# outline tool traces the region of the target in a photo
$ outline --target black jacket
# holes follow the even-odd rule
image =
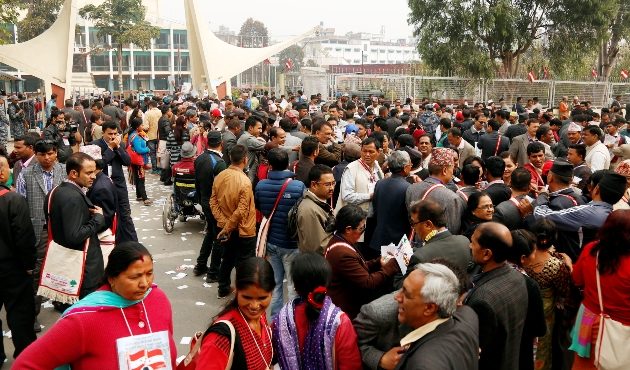
[[[101,171],[97,176],[90,190],[87,192],[87,196],[93,204],[102,208],[107,228],[111,228],[118,205],[118,199],[115,186],[110,178]]]
[[[496,206],[500,203],[510,199],[511,195],[511,190],[508,186],[503,183],[495,183],[488,186],[485,190],[491,199],[494,206]]]
[[[106,166],[102,171],[111,178],[114,183],[120,182],[125,185],[125,182],[123,166],[130,166],[130,158],[126,150],[126,146],[124,142],[121,142],[120,146],[114,151],[110,149],[104,139],[100,139],[89,144],[98,145],[101,149],[102,158],[106,165]],[[112,166],[112,173],[108,174],[108,167]]]
[[[35,247],[35,236],[33,227],[31,222],[29,209],[26,200],[18,193],[9,191],[8,193],[0,197],[0,277],[10,272],[16,272],[11,269],[16,269],[23,272],[34,269],[36,256]],[[4,185],[0,185],[0,191],[5,190],[10,190]]]
[[[372,202],[373,212],[373,216],[376,222],[376,227],[370,243],[371,248],[380,252],[380,247],[392,243],[396,245],[404,235],[410,232],[410,226],[407,214],[406,201],[406,194],[407,188],[411,185],[404,177],[397,175],[393,175],[392,177],[378,181],[376,185]]]
[[[106,229],[105,219],[103,215],[97,214],[92,215],[89,210],[94,205],[78,186],[68,182],[64,182],[50,192],[46,198],[45,209],[48,218],[48,205],[52,194],[52,201],[48,227],[52,230],[53,240],[64,247],[76,250],[83,250],[85,241],[89,240],[85,264],[83,284],[81,290],[81,298],[97,289],[104,272],[103,258],[97,234]]]
[[[206,149],[203,153],[196,158],[194,163],[195,171],[195,184],[196,194],[201,205],[205,208],[209,208],[209,200],[211,196],[214,179],[217,175],[227,167],[225,161],[216,153]]]
[[[171,130],[171,123],[169,119],[164,114],[158,121],[158,139],[166,141]]]

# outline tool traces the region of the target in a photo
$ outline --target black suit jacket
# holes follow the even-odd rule
[[[479,323],[476,313],[469,307],[463,306],[458,309],[454,315],[435,329],[410,345],[395,369],[418,370],[478,370],[479,344]]]
[[[403,235],[410,232],[410,226],[407,214],[406,199],[406,192],[410,184],[403,176],[395,175],[390,178],[383,179],[377,182],[372,203],[374,212],[373,216],[376,222],[376,227],[370,243],[370,248],[380,251],[380,247],[391,243],[398,244]]]
[[[87,197],[93,204],[102,208],[107,228],[111,228],[117,208],[118,200],[115,186],[110,178],[101,171],[97,176],[91,188],[87,193]]]
[[[103,215],[90,213],[89,208],[94,206],[80,188],[72,183],[64,182],[57,187],[47,195],[45,205],[46,214],[48,218],[48,203],[51,202],[50,211],[50,222],[48,226],[52,231],[53,240],[64,247],[77,250],[83,250],[85,241],[89,240],[85,266],[84,280],[81,290],[81,298],[97,289],[104,272],[103,258],[97,234],[106,229],[105,219]]]
[[[490,197],[494,206],[496,206],[502,202],[510,199],[511,195],[511,190],[508,186],[503,183],[494,183],[487,187],[485,190]]]
[[[126,144],[122,141],[116,151],[110,149],[104,139],[99,139],[89,144],[98,145],[101,149],[102,158],[106,165],[102,172],[111,177],[114,183],[120,182],[125,185],[125,182],[123,166],[130,166],[130,158],[126,150]],[[108,174],[108,166],[112,166],[112,173]]]

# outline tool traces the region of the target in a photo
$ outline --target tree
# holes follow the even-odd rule
[[[27,9],[27,13],[23,19],[17,22],[19,42],[25,42],[39,35],[49,28],[56,20],[63,1],[64,0],[43,0],[39,1],[29,0],[22,0],[22,7]]]
[[[18,18],[19,4],[14,1],[10,0],[0,0],[0,24],[7,25],[11,25],[16,23]],[[0,44],[3,44],[12,41],[12,33],[10,29],[4,27],[0,27]]]
[[[145,20],[145,10],[142,0],[105,0],[101,5],[97,6],[90,4],[83,7],[79,10],[80,16],[93,21],[95,26],[98,31],[96,36],[104,38],[111,35],[111,43],[110,47],[115,47],[118,64],[118,81],[120,94],[124,95],[122,70],[123,66],[123,45],[132,43],[144,50],[148,49],[151,43],[151,39],[159,37],[160,30]]]
[[[569,34],[580,43],[593,40],[593,32],[600,29],[611,13],[610,3],[617,0],[586,1],[580,0],[455,0],[448,1],[436,0],[409,0],[410,14],[408,22],[415,26],[414,35],[419,38],[418,48],[420,55],[429,66],[444,72],[452,72],[481,77],[487,77],[497,74],[507,77],[513,77],[517,74],[522,55],[538,42],[544,46],[549,38],[554,35]]]
[[[278,57],[280,66],[284,66],[287,60],[291,59],[294,65],[293,71],[299,71],[303,65],[304,53],[303,48],[298,45],[292,45],[279,53]]]
[[[240,29],[239,35],[240,41],[240,46],[246,48],[257,48],[264,47],[268,46],[269,42],[268,37],[268,30],[262,22],[255,20],[250,17],[243,24]]]
[[[609,78],[617,60],[620,56],[622,41],[630,42],[630,3],[626,0],[616,0],[614,6],[614,12],[617,12],[610,19],[599,46],[598,63],[598,70],[602,78],[607,81]]]

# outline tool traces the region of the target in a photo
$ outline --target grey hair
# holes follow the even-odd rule
[[[459,297],[459,281],[454,272],[448,267],[442,264],[430,263],[422,263],[417,265],[415,269],[422,272],[424,276],[424,283],[420,293],[425,303],[435,303],[438,307],[437,315],[441,318],[446,318],[450,317],[455,313],[457,306],[457,301]]]
[[[402,171],[406,165],[411,163],[410,156],[406,151],[396,150],[389,156],[387,161],[388,167],[392,173],[397,173]]]

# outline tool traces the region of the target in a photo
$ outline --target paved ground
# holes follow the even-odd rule
[[[147,175],[147,194],[155,202],[151,207],[144,206],[135,201],[135,191],[129,186],[133,218],[140,242],[144,244],[152,254],[154,259],[155,283],[167,293],[173,309],[174,329],[174,339],[177,345],[178,357],[186,354],[189,348],[186,339],[196,331],[205,330],[213,317],[227,301],[217,299],[217,284],[205,284],[202,276],[197,278],[191,272],[204,236],[203,232],[205,223],[199,219],[191,219],[186,222],[176,222],[174,230],[170,235],[162,229],[162,206],[171,190],[160,183],[157,175]],[[49,304],[44,304],[39,320],[44,327],[40,337],[60,317]],[[5,352],[10,358],[13,353],[13,345],[6,333],[8,329],[3,311],[2,316]],[[11,360],[4,366],[9,369]]]

